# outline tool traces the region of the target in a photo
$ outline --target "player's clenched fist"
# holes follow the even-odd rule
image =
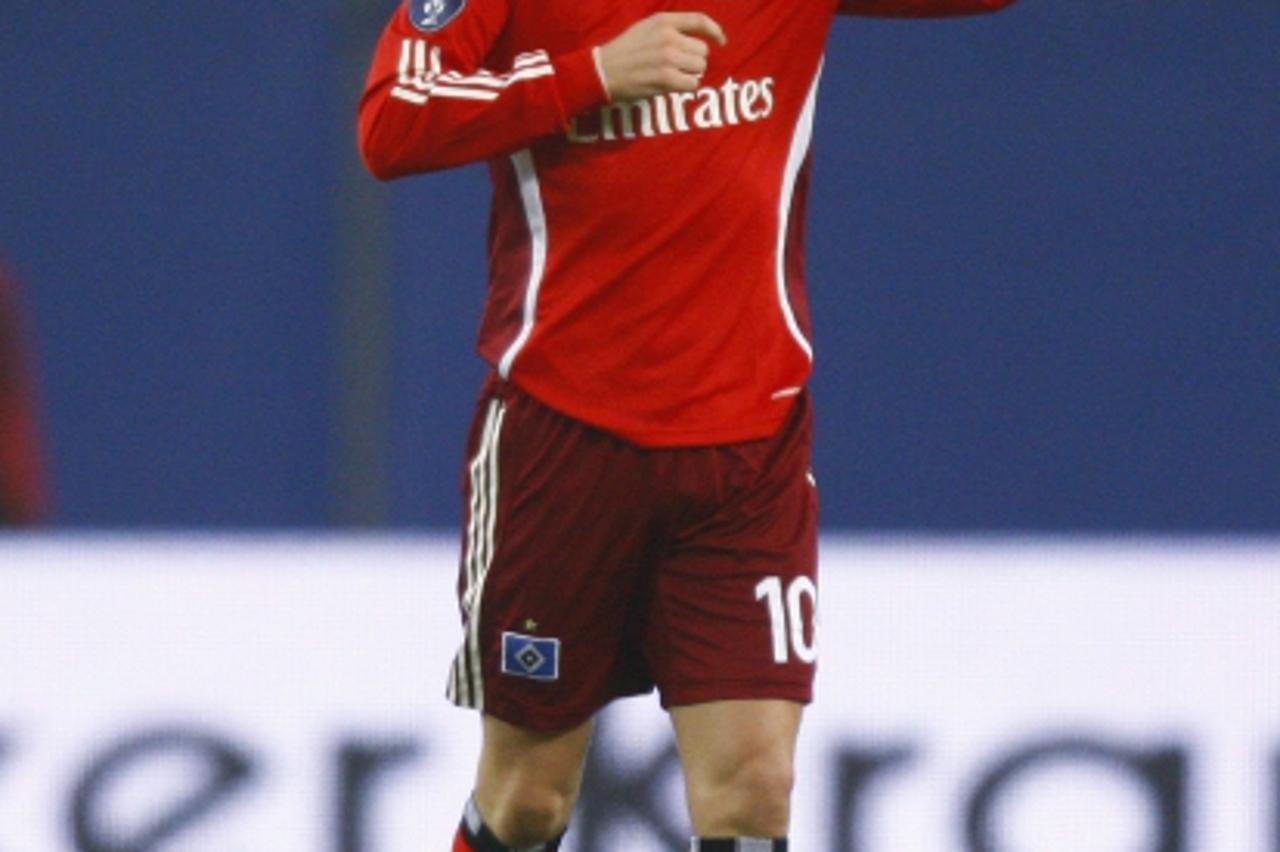
[[[711,41],[722,46],[726,43],[724,32],[717,22],[705,14],[694,12],[664,12],[642,19],[616,38],[598,48],[598,61],[611,101],[631,100],[674,91],[691,91],[697,89],[699,80],[706,70]]]

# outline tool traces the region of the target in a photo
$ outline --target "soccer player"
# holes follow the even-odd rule
[[[828,26],[837,13],[920,17],[992,11],[1013,0],[621,0],[413,0],[396,11],[378,44],[359,111],[360,148],[372,174],[386,180],[486,159],[491,169],[490,282],[478,347],[493,369],[481,393],[469,440],[459,595],[464,637],[449,675],[448,697],[483,713],[483,743],[475,785],[453,851],[556,850],[575,805],[594,713],[614,698],[657,689],[673,721],[697,850],[786,850],[794,747],[803,705],[810,701],[815,660],[817,498],[810,466],[810,341],[801,251],[814,104]]]

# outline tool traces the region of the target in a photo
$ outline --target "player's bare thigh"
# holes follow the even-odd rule
[[[803,708],[799,703],[774,699],[753,699],[699,703],[670,709],[685,777],[688,803],[695,835],[706,837],[782,837],[788,834],[791,789],[793,785],[795,745]]]
[[[486,714],[483,718],[483,741],[475,789],[475,802],[487,825],[505,844],[517,847],[532,846],[556,836],[566,825],[578,798],[593,725],[589,721],[569,730],[557,732],[536,731],[510,724]]]

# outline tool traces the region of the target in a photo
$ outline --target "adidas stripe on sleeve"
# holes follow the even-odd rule
[[[502,56],[497,44],[509,14],[508,0],[467,0],[456,15],[440,28],[426,31],[413,24],[407,3],[398,8],[380,39],[359,108],[359,147],[371,172],[384,179],[484,160],[523,148],[537,138],[564,131],[573,115],[608,100],[588,45],[556,56],[544,50],[527,50],[509,58]]]

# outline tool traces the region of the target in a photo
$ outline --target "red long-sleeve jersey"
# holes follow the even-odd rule
[[[802,241],[814,101],[828,28],[836,13],[922,17],[995,10],[1010,0],[451,0],[411,0],[394,14],[377,48],[359,111],[359,140],[365,160],[376,177],[389,178],[488,159],[493,185],[489,290],[477,348],[500,374],[555,409],[645,446],[720,444],[768,436],[779,426],[810,373],[812,354],[803,281]],[[610,104],[590,51],[656,11],[703,11],[721,23],[729,42],[713,49],[699,90]]]

